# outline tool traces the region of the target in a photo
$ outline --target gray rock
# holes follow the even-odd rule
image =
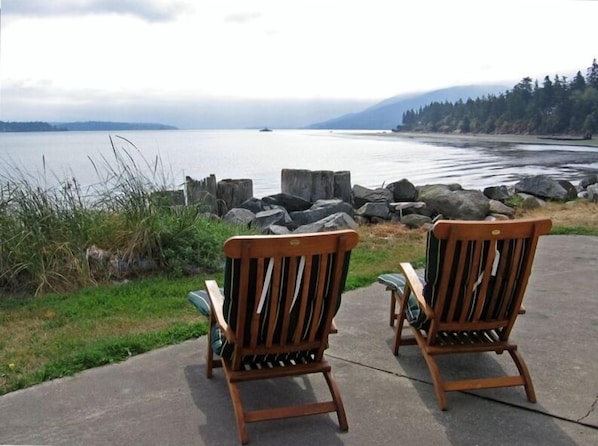
[[[344,229],[349,229],[358,230],[358,225],[351,216],[343,212],[339,212],[316,222],[306,225],[301,226],[292,233],[314,233],[337,230]]]
[[[434,185],[419,190],[419,195],[420,200],[425,202],[427,206],[437,214],[442,214],[449,219],[472,220],[482,220],[488,215],[490,208],[489,200],[481,191],[475,190],[463,190],[454,186]]]
[[[248,209],[242,208],[234,208],[229,211],[223,216],[222,220],[228,223],[235,224],[248,227],[252,226],[256,219],[256,214]]]
[[[267,231],[267,228],[272,225],[281,225],[283,226],[292,222],[291,218],[284,208],[278,208],[260,212],[255,215],[256,219],[252,225],[252,227],[257,227],[261,231]]]
[[[591,185],[598,183],[598,174],[591,174],[593,175],[589,175],[581,180],[579,184],[582,189],[587,189],[588,186]]]
[[[567,192],[566,200],[575,200],[577,197],[577,188],[570,182],[566,180],[558,180],[558,182]]]
[[[371,202],[389,202],[393,201],[393,197],[391,191],[385,188],[370,189],[359,185],[355,185],[352,189],[352,194],[353,206],[358,209],[366,203]]]
[[[509,190],[506,185],[497,186],[487,187],[483,190],[483,194],[487,197],[492,200],[496,200],[502,202],[503,202],[511,197]]]
[[[522,208],[526,210],[530,210],[539,208],[544,206],[545,202],[537,197],[532,195],[527,195],[520,194],[520,196],[524,197],[524,199],[521,205]]]
[[[427,224],[432,224],[432,218],[422,215],[414,214],[410,214],[403,217],[400,221],[400,223],[406,226],[411,229],[419,228]]]
[[[592,184],[587,187],[588,199],[589,201],[594,203],[598,203],[598,184]]]
[[[492,214],[503,214],[509,216],[513,216],[516,210],[508,206],[497,200],[491,199],[489,202],[490,208],[489,212]]]
[[[565,201],[570,198],[570,191],[557,181],[545,175],[538,175],[525,178],[515,184],[515,190],[518,192],[522,192],[530,194],[534,196],[546,199]]]
[[[390,219],[390,214],[389,207],[387,202],[368,202],[355,211],[355,214],[364,217],[370,218],[374,217],[382,219]]]
[[[317,200],[310,209],[302,211],[290,212],[290,217],[294,225],[298,226],[313,223],[335,213],[344,212],[350,215],[353,215],[353,208],[350,204],[338,199],[330,199],[326,200]]]
[[[267,205],[271,206],[275,205],[284,207],[288,212],[301,211],[308,209],[312,206],[311,202],[301,197],[285,193],[280,193],[273,195],[267,196],[262,198],[263,203]]]
[[[398,202],[412,202],[417,200],[417,190],[415,186],[410,182],[406,179],[401,179],[400,181],[394,182],[387,185],[386,187],[393,195],[393,201]]]
[[[427,184],[429,185],[418,186],[417,188],[419,201],[426,201],[424,198],[427,196],[431,195],[435,196],[443,192],[449,192],[458,191],[464,189],[458,184]]]
[[[291,232],[287,227],[278,225],[271,225],[265,229],[263,233],[273,235],[285,235],[290,233]]]
[[[264,204],[262,200],[258,198],[253,197],[240,204],[238,208],[242,208],[247,209],[251,211],[255,214],[257,214],[257,213],[265,210]]]

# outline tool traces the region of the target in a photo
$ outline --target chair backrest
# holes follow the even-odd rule
[[[238,370],[244,362],[287,359],[304,360],[321,360],[327,346],[333,318],[340,304],[340,296],[343,291],[348,269],[351,250],[357,245],[358,233],[349,229],[321,233],[292,235],[240,236],[231,238],[223,245],[226,258],[224,289],[224,316],[236,335],[231,358],[232,368]]]
[[[539,236],[549,233],[552,222],[548,219],[520,220],[481,222],[459,221],[438,221],[428,236],[425,299],[434,311],[429,330],[429,339],[434,343],[438,332],[449,331],[470,332],[484,330],[495,330],[501,340],[507,340],[521,306],[531,270]]]

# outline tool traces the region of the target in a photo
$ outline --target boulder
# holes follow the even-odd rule
[[[475,190],[463,190],[452,185],[434,185],[419,190],[419,199],[424,202],[436,214],[441,214],[446,218],[450,219],[469,220],[482,220],[488,215],[490,208],[489,200],[481,191]]]
[[[234,208],[229,211],[223,216],[222,220],[228,223],[235,224],[247,227],[251,227],[254,223],[256,219],[256,214],[248,209],[242,208]]]
[[[419,228],[427,224],[432,224],[432,218],[423,215],[413,214],[409,214],[401,218],[400,223],[406,226],[411,229]]]
[[[265,234],[272,235],[285,235],[290,233],[291,232],[287,227],[273,224],[264,229],[263,233]]]
[[[284,208],[279,207],[272,209],[263,211],[256,214],[254,224],[253,222],[252,227],[257,227],[261,231],[267,231],[268,227],[272,225],[280,225],[284,226],[292,222],[291,218]]]
[[[483,190],[483,194],[490,199],[498,201],[503,202],[511,197],[509,190],[506,185],[497,186],[487,187]]]
[[[597,174],[593,174],[587,176],[580,181],[579,186],[583,189],[587,189],[588,186],[591,185],[598,183],[598,176]]]
[[[429,195],[437,195],[442,192],[451,192],[456,191],[463,190],[462,186],[458,184],[454,183],[452,184],[430,184],[417,187],[418,195],[418,200],[425,202],[424,198]]]
[[[289,194],[283,193],[267,196],[262,198],[262,202],[266,205],[271,206],[281,206],[285,208],[288,212],[301,211],[308,209],[312,206],[311,202],[301,197]]]
[[[545,202],[537,197],[532,195],[524,194],[519,194],[523,199],[523,201],[521,205],[522,208],[526,210],[530,210],[539,208],[545,205]]]
[[[393,197],[393,201],[398,202],[413,202],[417,200],[417,189],[411,182],[406,179],[401,179],[400,181],[394,182],[387,185],[386,188],[392,193]]]
[[[365,204],[369,202],[389,202],[393,201],[393,196],[391,191],[385,188],[370,189],[359,185],[355,185],[352,189],[352,199],[354,208],[359,208]]]
[[[306,225],[301,226],[292,233],[314,233],[346,229],[358,230],[358,225],[351,216],[343,212],[339,212],[316,222]]]
[[[247,209],[251,211],[255,214],[262,211],[266,210],[266,209],[262,200],[258,198],[252,197],[240,204],[238,207],[241,208]]]
[[[389,206],[387,202],[368,202],[355,211],[355,214],[360,216],[370,218],[377,218],[385,220],[390,218]]]
[[[350,204],[338,199],[330,199],[328,200],[318,200],[310,207],[312,208],[302,211],[290,212],[290,217],[294,225],[299,226],[316,222],[317,221],[330,215],[340,212],[344,212],[350,215],[353,215],[353,208]]]
[[[545,175],[535,175],[537,176],[526,177],[515,184],[515,189],[517,192],[521,192],[545,199],[564,201],[571,199],[570,190],[557,181]],[[577,191],[574,198],[577,196]]]
[[[515,213],[515,209],[512,208],[508,206],[497,200],[491,199],[489,202],[490,208],[489,212],[492,214],[501,214],[509,216],[513,216]]]

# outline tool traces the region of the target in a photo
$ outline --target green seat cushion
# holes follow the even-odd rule
[[[190,302],[197,308],[202,315],[209,317],[210,315],[210,308],[209,297],[206,291],[202,290],[195,290],[197,291],[192,291],[188,293],[187,297]]]
[[[210,300],[209,296],[205,290],[197,290],[188,293],[187,298],[199,311],[203,315],[209,318],[211,313],[210,306]],[[211,332],[212,348],[217,355],[221,355],[223,349],[225,338],[218,324],[214,323],[210,328]]]
[[[423,328],[427,322],[427,318],[425,314],[421,309],[414,294],[410,293],[407,304],[406,313],[406,319],[411,325],[417,328]],[[397,292],[402,294],[406,283],[406,280],[404,275],[400,273],[389,273],[378,276],[378,282]],[[418,276],[423,285],[424,281],[424,273],[420,273]]]

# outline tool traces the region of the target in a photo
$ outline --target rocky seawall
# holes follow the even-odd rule
[[[186,189],[177,200],[185,200],[185,204],[199,206],[204,212],[215,215],[227,222],[258,229],[262,234],[278,234],[316,232],[346,228],[357,228],[359,224],[391,222],[415,228],[428,224],[439,218],[461,220],[511,219],[515,212],[514,205],[529,209],[542,206],[548,201],[564,202],[581,199],[598,202],[598,174],[580,178],[578,184],[541,175],[527,177],[512,186],[498,185],[479,190],[464,189],[460,184],[444,184],[414,185],[407,179],[402,179],[379,188],[372,189],[357,185],[351,185],[350,172],[318,171],[283,169],[281,176],[281,193],[260,198],[253,197],[251,179],[216,181],[214,175],[199,181],[187,178]]]

